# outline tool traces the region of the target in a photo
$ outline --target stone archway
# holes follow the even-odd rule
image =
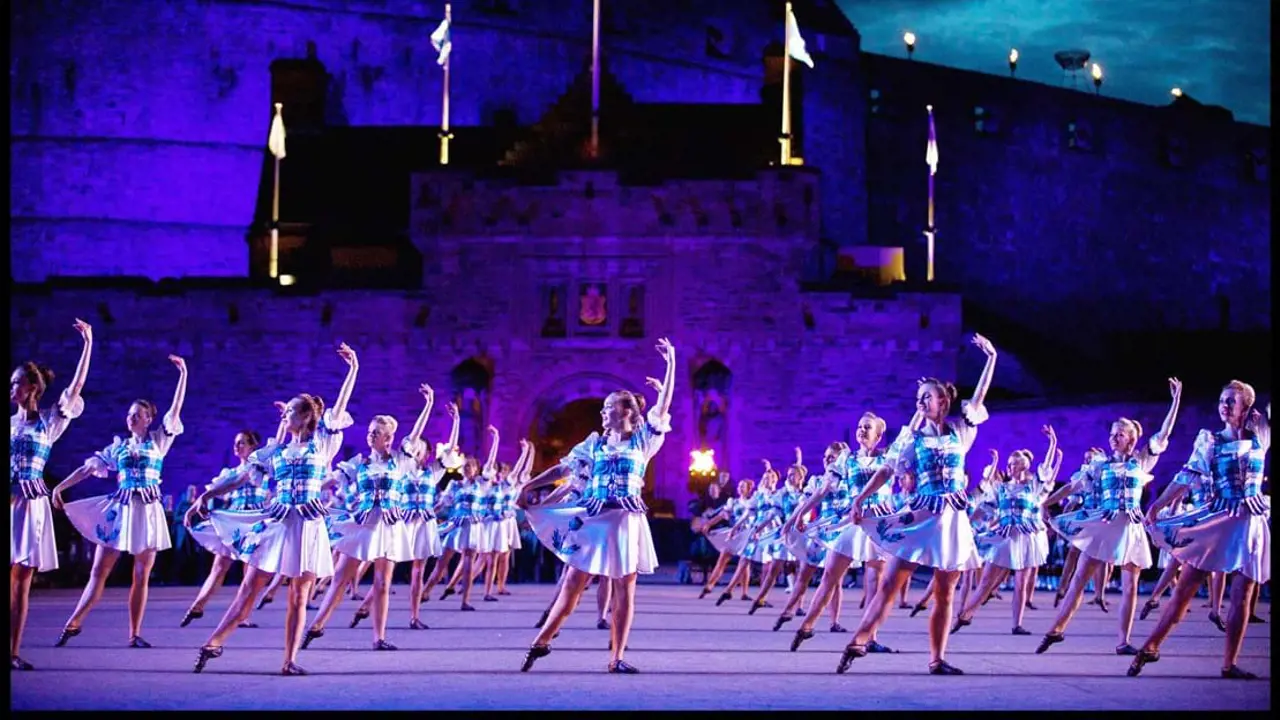
[[[588,372],[576,374],[548,383],[536,393],[535,400],[527,410],[520,426],[527,428],[536,452],[533,471],[536,475],[556,463],[579,442],[601,427],[600,411],[606,396],[619,389],[637,392],[641,389],[613,374]],[[650,463],[646,473],[646,502],[654,491],[655,464]]]

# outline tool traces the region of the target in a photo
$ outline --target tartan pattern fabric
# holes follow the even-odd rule
[[[362,520],[364,515],[375,509],[393,510],[398,513],[403,504],[407,489],[405,474],[414,470],[414,462],[410,456],[392,453],[383,461],[379,461],[371,456],[367,458],[360,456],[339,464],[337,469],[348,478],[348,488],[353,491],[348,503],[348,510]]]
[[[250,454],[249,463],[255,480],[260,480],[265,486],[265,476],[274,479],[274,496],[266,510],[274,519],[283,519],[294,508],[307,519],[316,519],[328,514],[322,491],[332,458],[340,447],[344,428],[351,424],[351,417],[345,412],[338,416],[330,408],[323,415],[311,437],[292,454],[289,445],[273,443]]]
[[[410,518],[420,516],[426,520],[434,519],[439,474],[435,468],[429,467],[410,474],[407,478],[402,503],[402,509]]]
[[[470,521],[475,522],[483,519],[483,510],[480,504],[480,489],[475,480],[469,481],[456,481],[450,485],[449,495],[452,500],[449,512],[449,520],[455,522]]]
[[[885,464],[886,456],[882,454],[866,454],[860,450],[857,455],[851,455],[848,459],[845,470],[844,475],[850,497],[849,502],[864,490],[878,470]],[[893,493],[892,480],[881,485],[874,495],[868,497],[865,501],[863,507],[867,509],[878,508],[888,508],[892,503]]]
[[[946,434],[939,436],[927,436],[919,432],[905,433],[897,439],[887,452],[885,461],[899,472],[915,477],[915,496],[941,496],[963,492],[965,488],[964,459],[965,452],[958,432],[952,426]]]
[[[502,501],[500,485],[491,480],[484,484],[477,496],[477,500],[479,508],[479,513],[482,519],[494,521],[501,519],[500,505]]]
[[[123,490],[136,490],[160,486],[165,452],[151,435],[141,442],[127,441],[117,437],[112,444],[95,454],[92,459],[97,461],[102,469],[117,474],[118,487]]]
[[[1269,448],[1269,434],[1256,434],[1244,439],[1234,440],[1226,436],[1225,430],[1216,432],[1200,430],[1192,454],[1185,466],[1174,478],[1174,482],[1188,486],[1198,507],[1207,505],[1217,509],[1238,509],[1243,503],[1252,510],[1252,506],[1261,504],[1261,488],[1264,477],[1266,452]]]
[[[10,495],[15,496],[15,489],[28,499],[48,495],[48,490],[43,478],[44,469],[50,455],[53,442],[49,427],[42,415],[33,423],[24,423],[18,427],[11,422],[10,461],[11,467]]]
[[[235,512],[257,511],[263,509],[269,501],[269,494],[266,490],[250,471],[248,478],[242,484],[220,499],[221,503],[220,508]],[[216,485],[230,480],[235,476],[249,469],[247,463],[235,468],[226,468],[211,484]]]
[[[998,518],[995,524],[997,531],[1006,534],[1010,532],[1031,533],[1046,530],[1041,514],[1044,495],[1036,485],[1028,483],[1006,482],[1000,484],[995,491]]]
[[[618,507],[631,512],[646,512],[642,499],[644,476],[650,459],[662,445],[669,425],[669,418],[656,414],[657,408],[651,408],[646,420],[641,421],[626,441],[617,445],[610,444],[602,433],[596,432],[573,448],[561,462],[571,468],[580,462],[590,463],[591,473],[579,504],[587,508],[588,516],[594,516],[606,507]]]

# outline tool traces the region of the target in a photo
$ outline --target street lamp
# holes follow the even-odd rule
[[[1018,49],[1012,48],[1009,54],[1009,65],[1011,78],[1016,75],[1017,64],[1019,56]]]
[[[1173,87],[1171,91],[1172,96],[1175,98],[1179,98],[1183,96],[1183,92],[1181,88],[1177,87]]]
[[[1100,94],[1100,89],[1103,82],[1103,73],[1099,64],[1093,62],[1091,72],[1095,89],[1095,94]]]
[[[908,31],[904,33],[903,40],[906,47],[908,59],[912,59],[913,54],[916,41],[916,35],[912,32]]]

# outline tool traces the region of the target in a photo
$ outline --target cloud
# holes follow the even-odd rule
[[[1106,94],[1156,106],[1169,102],[1169,90],[1176,85],[1202,102],[1228,107],[1240,120],[1270,125],[1270,3],[1266,0],[1183,0],[1174,5],[1162,0],[1075,0],[1071,2],[1023,0],[837,0],[861,34],[864,51],[902,56],[902,33],[909,29],[918,36],[917,59],[982,72],[1005,73],[1009,47],[1020,49],[1019,77],[1052,84],[1060,83],[1063,74],[1052,58],[1055,51],[1066,49],[1085,48],[1104,69]]]

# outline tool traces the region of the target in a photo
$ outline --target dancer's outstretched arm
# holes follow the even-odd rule
[[[81,355],[75,373],[67,389],[67,400],[69,404],[73,404],[79,398],[86,380],[91,360],[93,339],[91,326],[80,319],[76,319],[74,326],[83,339],[84,343]]]
[[[997,353],[992,343],[982,335],[976,333],[971,341],[986,354],[987,359],[970,401],[975,408],[982,407],[993,378],[997,357]]]
[[[409,448],[416,447],[424,431],[431,412],[433,408],[434,398],[434,392],[432,388],[429,384],[423,383],[419,389],[424,398],[424,406],[411,429],[404,439],[404,445]]]
[[[346,411],[354,386],[359,369],[357,353],[345,343],[339,345],[338,354],[350,367],[332,407],[333,417],[341,417]]]

